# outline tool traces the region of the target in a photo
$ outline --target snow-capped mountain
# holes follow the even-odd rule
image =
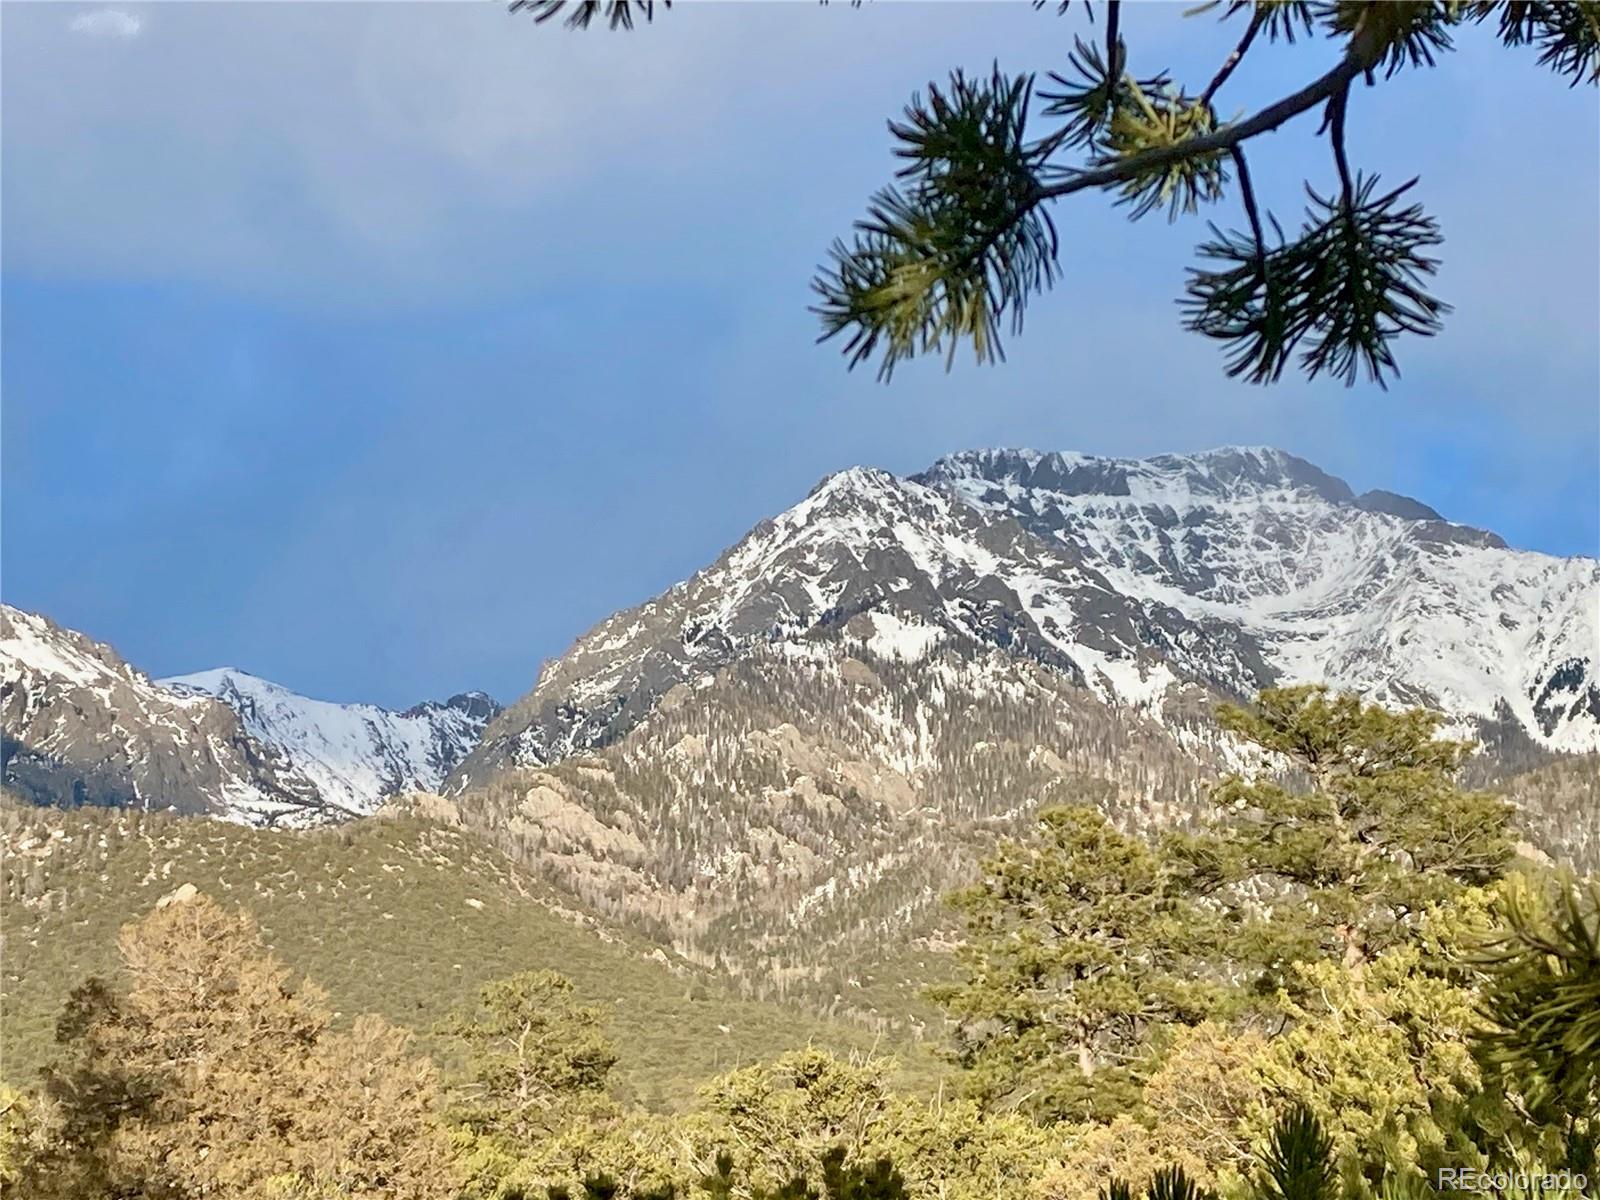
[[[112,648],[34,614],[0,605],[0,708],[4,717],[4,784],[37,804],[129,806],[217,816],[253,824],[314,824],[371,812],[397,791],[438,788],[500,708],[483,693],[470,693],[396,712],[361,704],[342,705],[312,700],[240,671],[225,668],[156,682],[124,661]]]
[[[330,806],[305,779],[247,734],[233,710],[208,695],[172,693],[123,661],[112,648],[36,615],[0,605],[0,708],[4,728],[3,781],[6,787],[39,804],[124,806],[220,816],[257,824],[305,824],[349,814]]]
[[[482,692],[459,694],[444,702],[429,701],[400,712],[365,704],[341,704],[307,698],[279,685],[232,667],[161,679],[160,685],[181,696],[213,696],[236,712],[245,730],[259,743],[272,749],[298,776],[308,781],[325,801],[360,814],[373,811],[387,797],[403,791],[439,789],[448,774],[476,743],[487,722],[499,712],[499,705]]]
[[[1356,496],[1345,483],[1284,452],[1256,447],[1132,461],[1024,451],[964,453],[942,460],[918,478],[955,495],[995,519],[1015,519],[1035,535],[1071,549],[1123,594],[1174,608],[1192,620],[1224,622],[1255,645],[1276,680],[1324,682],[1390,703],[1427,705],[1458,717],[1490,720],[1508,716],[1536,741],[1556,751],[1600,751],[1600,562],[1509,549],[1497,535],[1447,522],[1424,504],[1383,491]]]
[[[857,467],[828,477],[800,504],[753,530],[714,564],[645,604],[605,620],[544,671],[532,692],[497,718],[452,781],[456,788],[482,782],[507,767],[545,764],[619,739],[679,685],[691,685],[760,647],[801,641],[868,613],[882,643],[912,658],[948,640],[1000,649],[1058,670],[1109,704],[1141,708],[1155,717],[1184,684],[1239,697],[1276,682],[1321,681],[1394,702],[1429,704],[1469,723],[1495,722],[1552,751],[1600,751],[1600,562],[1513,550],[1495,535],[1448,522],[1422,503],[1384,491],[1357,496],[1341,481],[1280,450],[1231,448],[1201,454],[1125,460],[1025,451],[979,451],[947,457],[914,479]]]
[[[1242,760],[1212,715],[1218,697],[1245,697],[1270,684],[1310,680],[1446,710],[1491,748],[1474,767],[1490,778],[1538,764],[1592,770],[1592,760],[1559,760],[1559,752],[1600,749],[1600,696],[1594,674],[1600,563],[1512,551],[1493,535],[1450,523],[1422,503],[1387,492],[1357,496],[1338,479],[1277,450],[1228,450],[1132,462],[1020,451],[958,454],[909,479],[858,467],[827,477],[798,505],[758,526],[704,570],[645,604],[604,620],[544,671],[530,694],[499,716],[450,782],[448,799],[461,823],[570,889],[583,903],[784,995],[835,996],[832,969],[871,971],[883,948],[948,934],[940,901],[998,836],[1024,828],[1041,804],[1090,801],[1126,828],[1155,832],[1202,816],[1212,781]],[[1557,860],[1591,863],[1597,847],[1594,818],[1548,789],[1518,788],[1527,838]]]
[[[1065,720],[1099,726],[1089,707],[1114,711],[1118,737],[1144,738],[1147,724],[1181,753],[1219,763],[1202,715],[1215,696],[1246,696],[1273,682],[1322,681],[1391,702],[1437,706],[1525,766],[1552,752],[1600,752],[1600,562],[1513,550],[1495,535],[1452,523],[1418,501],[1382,491],[1357,496],[1341,481],[1279,450],[1238,448],[1136,461],[1024,450],[953,454],[911,479],[860,467],[830,475],[796,506],[755,528],[711,565],[652,600],[604,620],[543,672],[532,691],[504,713],[478,692],[400,712],[311,700],[238,670],[220,669],[154,683],[102,645],[12,608],[0,614],[7,785],[47,803],[133,803],[261,822],[303,822],[371,811],[397,791],[478,788],[509,769],[547,767],[618,743],[661,710],[715,701],[714,679],[732,665],[808,661],[808,679],[857,670],[849,661],[899,664],[907,699],[847,719],[866,723],[852,753],[918,788],[917,773],[936,759],[949,774],[970,756],[955,733],[929,741],[957,670],[963,695],[1011,694],[1042,670]],[[807,716],[819,745],[844,737],[822,709]],[[1088,752],[1071,740],[1039,743],[1060,759]]]
[[[760,525],[707,569],[648,603],[606,619],[542,674],[534,691],[490,725],[483,742],[463,766],[462,777],[482,780],[507,765],[544,764],[621,737],[675,685],[694,681],[765,644],[802,640],[814,629],[842,624],[856,614],[872,613],[879,644],[913,659],[947,639],[996,646],[1043,662],[1106,697],[1121,694],[1106,680],[1106,668],[1119,676],[1127,695],[1155,696],[1178,676],[1159,655],[1187,645],[1186,678],[1250,676],[1260,665],[1240,657],[1223,630],[1215,636],[1175,611],[1128,601],[1067,549],[1032,536],[1013,521],[993,521],[952,495],[876,470],[856,468],[827,477],[800,505]],[[1125,663],[1114,654],[1123,645],[1136,648]]]

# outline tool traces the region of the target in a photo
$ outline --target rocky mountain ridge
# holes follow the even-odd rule
[[[1124,594],[1174,608],[1192,620],[1224,622],[1259,653],[1276,682],[1319,681],[1389,703],[1426,705],[1472,723],[1511,719],[1536,743],[1552,750],[1582,753],[1600,751],[1600,562],[1510,549],[1498,535],[1443,520],[1424,504],[1386,492],[1355,496],[1343,482],[1284,452],[1254,447],[1132,461],[1030,452],[975,452],[947,457],[919,477],[999,519],[1014,519],[1043,539],[1071,547]]]
[[[212,696],[234,709],[248,735],[272,750],[328,802],[357,813],[371,813],[388,797],[405,791],[436,790],[476,743],[486,725],[501,709],[485,692],[469,692],[395,711],[368,704],[344,704],[314,700],[233,667],[161,679],[159,685],[179,694]]]
[[[1510,550],[1497,536],[1446,521],[1428,506],[1394,494],[1360,494],[1306,462],[1274,450],[1242,449],[1138,461],[1000,451],[951,456],[912,480],[861,467],[826,477],[801,504],[759,525],[709,567],[650,601],[602,621],[494,722],[448,786],[457,818],[613,919],[629,922],[684,954],[782,996],[849,1005],[885,980],[884,948],[937,944],[952,934],[940,897],[971,874],[975,858],[1049,802],[1090,801],[1129,829],[1169,829],[1203,813],[1208,783],[1240,761],[1210,715],[1218,698],[1243,698],[1270,684],[1314,680],[1384,699],[1446,708],[1460,733],[1482,733],[1489,753],[1474,766],[1480,782],[1600,747],[1600,695],[1592,681],[1600,564]],[[1587,864],[1596,851],[1593,821],[1573,821],[1570,788],[1528,793],[1524,822],[1534,845],[1553,856]]]
[[[219,816],[257,824],[310,824],[345,815],[325,802],[312,785],[245,732],[235,711],[209,696],[173,693],[127,663],[110,647],[34,614],[0,605],[0,710],[4,728],[3,784],[36,804],[61,807],[96,806],[170,810],[186,814]]]
[[[397,713],[368,705],[343,705],[314,701],[232,668],[157,682],[124,661],[113,648],[32,613],[0,605],[0,711],[4,718],[3,784],[36,803],[64,807],[96,805],[215,816],[255,825],[313,825],[370,813],[396,792],[437,787],[477,739],[499,706],[479,692]]]
[[[715,563],[647,603],[605,619],[544,671],[531,692],[499,716],[450,781],[453,789],[480,785],[507,768],[546,765],[620,739],[678,685],[690,685],[761,647],[791,642],[868,611],[884,622],[884,639],[907,657],[954,639],[1048,665],[1109,703],[1159,713],[1174,687],[1240,698],[1274,683],[1317,681],[1396,703],[1430,705],[1458,717],[1466,733],[1492,723],[1538,749],[1578,753],[1600,750],[1600,562],[1513,550],[1494,534],[1445,521],[1422,503],[1390,493],[1355,494],[1346,484],[1295,456],[1264,448],[1231,448],[1197,455],[1125,460],[1025,451],[980,451],[950,456],[910,480],[865,467],[830,475],[800,504],[755,528]]]
[[[1425,504],[1389,492],[1360,494],[1306,461],[1263,447],[1133,460],[1028,451],[971,451],[947,457],[912,479],[858,466],[827,477],[800,504],[757,526],[709,567],[644,604],[604,620],[543,671],[533,690],[505,712],[476,692],[401,712],[310,700],[230,667],[152,683],[105,647],[10,608],[0,654],[6,684],[7,779],[49,802],[163,804],[260,823],[304,823],[366,812],[400,791],[481,789],[506,772],[537,770],[614,746],[669,705],[713,703],[717,677],[737,664],[810,661],[820,670],[846,671],[845,660],[901,663],[936,680],[944,659],[987,661],[994,680],[1026,668],[1126,724],[1149,721],[1189,754],[1199,744],[1189,714],[1271,684],[1315,679],[1392,702],[1442,707],[1508,767],[1600,749],[1600,563],[1509,549],[1496,535],[1446,521]],[[904,713],[881,712],[883,763],[923,736]]]
[[[104,744],[118,744],[130,804],[181,791],[180,809],[259,823],[309,824],[367,811],[394,793],[430,793],[392,805],[478,834],[577,902],[757,994],[865,1016],[916,1009],[915,989],[954,932],[940,897],[971,875],[976,858],[1050,802],[1093,802],[1124,827],[1154,832],[1202,815],[1210,782],[1242,761],[1211,715],[1216,703],[1276,683],[1315,679],[1392,702],[1441,706],[1488,748],[1472,769],[1479,785],[1534,766],[1548,769],[1516,794],[1532,848],[1592,868],[1600,837],[1584,777],[1600,744],[1600,696],[1595,679],[1600,563],[1522,552],[1394,493],[1359,494],[1302,459],[1260,448],[1140,460],[1001,450],[952,455],[911,479],[864,467],[837,472],[686,581],[595,626],[507,711],[477,693],[401,712],[312,701],[230,668],[152,683],[105,649],[19,613],[45,643],[84,647],[130,694],[82,683],[67,649],[48,660],[5,641],[8,779],[33,780],[35,802],[74,803],[64,788]],[[237,753],[189,780],[173,765],[212,743],[188,729],[203,717]]]

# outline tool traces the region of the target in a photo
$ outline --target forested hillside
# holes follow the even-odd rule
[[[881,1035],[854,1024],[829,1023],[786,1008],[734,999],[723,981],[644,940],[597,920],[468,833],[419,820],[371,818],[328,831],[276,833],[168,816],[93,810],[60,813],[9,803],[1,811],[4,860],[3,1065],[4,1082],[30,1086],[52,1053],[52,1032],[70,988],[83,979],[115,970],[117,930],[180,888],[190,886],[258,920],[265,943],[291,967],[325,984],[339,1013],[375,1012],[416,1031],[430,1047],[433,1025],[489,980],[524,970],[555,968],[570,976],[584,999],[613,1008],[612,1029],[626,1060],[615,1081],[620,1094],[656,1108],[682,1105],[715,1072],[814,1041],[842,1051],[903,1044],[904,1027]],[[915,1050],[903,1056],[920,1080],[932,1076],[932,1054]]]
[[[1090,1200],[1143,1193],[1147,1200],[1424,1200],[1450,1172],[1503,1172],[1496,1196],[1588,1200],[1600,1131],[1600,889],[1528,856],[1509,800],[1459,783],[1470,746],[1439,737],[1441,718],[1420,709],[1397,713],[1316,688],[1290,688],[1217,712],[1218,726],[1288,772],[1224,773],[1188,820],[1161,827],[1112,820],[1089,791],[1044,807],[980,854],[951,901],[953,957],[926,996],[939,1018],[919,1043],[912,1020],[826,1021],[726,994],[718,976],[588,914],[456,825],[460,811],[437,798],[333,830],[275,834],[179,818],[5,808],[7,1076],[47,1063],[35,1086],[6,1092],[0,1110],[0,1181],[29,1200],[128,1197],[320,1200],[378,1194],[417,1200],[994,1200]],[[885,965],[908,983],[923,965]]]

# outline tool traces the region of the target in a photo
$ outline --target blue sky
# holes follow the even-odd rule
[[[1353,98],[1349,129],[1356,164],[1416,187],[1446,232],[1438,291],[1456,306],[1442,337],[1399,347],[1403,378],[1388,391],[1293,381],[1265,390],[1227,380],[1214,349],[1179,330],[1174,302],[1203,221],[1130,223],[1095,195],[1057,205],[1064,278],[998,368],[913,363],[886,388],[815,344],[807,285],[819,256],[893,169],[883,120],[949,68],[1056,69],[1084,21],[1016,4],[684,5],[630,36],[535,27],[492,4],[7,5],[2,16],[3,596],[106,640],[155,675],[233,664],[320,697],[401,705],[475,686],[510,701],[589,624],[684,577],[835,468],[865,462],[909,473],[960,447],[1009,444],[1135,455],[1239,443],[1282,445],[1363,488],[1400,490],[1529,549],[1594,555],[1600,538],[1600,104],[1471,28],[1435,71],[1407,72]],[[1205,81],[1237,31],[1169,4],[1139,4],[1126,15],[1134,69]],[[1251,165],[1271,209],[1298,218],[1305,177],[1326,187],[1332,170],[1309,119],[1257,143]],[[1303,45],[1254,55],[1221,96],[1224,112],[1254,109],[1325,68],[1333,48]],[[1238,225],[1232,203],[1207,216]]]

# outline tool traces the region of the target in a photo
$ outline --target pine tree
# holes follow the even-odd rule
[[[1510,808],[1499,796],[1462,790],[1454,781],[1470,746],[1437,737],[1441,716],[1419,709],[1395,713],[1351,695],[1332,695],[1321,686],[1266,689],[1250,709],[1222,706],[1220,723],[1288,768],[1288,782],[1269,774],[1229,777],[1212,794],[1218,814],[1207,834],[1170,837],[1167,851],[1189,864],[1188,882],[1198,890],[1227,900],[1239,915],[1241,932],[1231,947],[1236,959],[1264,970],[1264,983],[1280,984],[1287,963],[1334,957],[1358,973],[1383,947],[1409,938],[1424,907],[1500,877],[1511,859]]]
[[[1581,883],[1567,876],[1545,883],[1523,880],[1511,893],[1504,930],[1493,943],[1486,964],[1491,973],[1483,1008],[1490,1027],[1480,1043],[1485,1058],[1521,1092],[1532,1113],[1565,1132],[1575,1131],[1577,1122],[1586,1120],[1591,1157],[1595,1140],[1600,1137],[1600,882]]]
[[[472,1129],[523,1146],[584,1112],[593,1115],[606,1107],[605,1090],[617,1053],[604,1032],[605,1011],[578,1003],[571,982],[554,971],[527,971],[483,986],[476,1007],[457,1014],[443,1026],[445,1032],[460,1040],[467,1053],[467,1074],[454,1089],[452,1112],[457,1120]]]
[[[318,988],[293,984],[288,970],[263,949],[253,922],[201,896],[161,908],[123,930],[118,941],[126,989],[93,979],[74,990],[57,1028],[63,1055],[44,1077],[51,1118],[43,1143],[22,1169],[22,1194],[44,1198],[98,1196],[165,1200],[220,1193],[246,1200],[305,1200],[377,1190],[401,1200],[444,1200],[457,1190],[447,1137],[434,1116],[435,1094],[430,1064],[407,1054],[408,1036],[376,1018],[362,1018],[348,1035],[330,1032],[331,1015]]]
[[[968,1071],[967,1084],[985,1103],[1018,1105],[1045,1117],[1102,1116],[1126,1108],[1137,1095],[1132,1070],[1151,1031],[1165,1023],[1196,1023],[1217,1007],[1223,993],[1197,976],[1208,923],[1143,841],[1115,831],[1100,813],[1086,808],[1056,808],[1040,814],[1038,841],[1006,844],[984,866],[981,882],[951,897],[966,919],[967,940],[959,953],[966,981],[934,993],[957,1023],[957,1059]]]

